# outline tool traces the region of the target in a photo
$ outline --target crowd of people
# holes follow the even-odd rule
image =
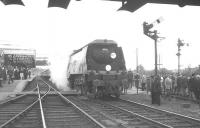
[[[123,90],[127,90],[128,88],[132,88],[134,85],[137,89],[141,89],[143,91],[147,91],[147,93],[148,95],[150,91],[151,93],[152,99],[152,103],[153,105],[155,100],[157,104],[160,104],[160,100],[155,98],[159,97],[159,95],[163,97],[164,99],[171,100],[171,96],[174,95],[175,95],[192,98],[193,99],[200,100],[200,75],[194,73],[192,76],[176,75],[171,75],[171,74],[160,76],[161,75],[153,76],[155,75],[149,76],[137,74],[133,75],[134,74],[130,71],[128,72],[127,73],[127,79],[128,83],[125,87],[122,82],[123,88]],[[127,93],[127,91],[124,91],[122,92]]]
[[[23,80],[31,77],[31,70],[28,68],[20,66],[21,67],[17,66],[11,66],[13,65],[4,66],[0,65],[0,87],[2,87],[2,83],[4,83],[8,82],[8,84],[10,84],[14,82],[14,80]]]

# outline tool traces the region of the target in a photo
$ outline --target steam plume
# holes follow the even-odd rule
[[[67,70],[68,58],[65,56],[59,55],[57,56],[52,56],[49,58],[50,62],[50,66],[51,78],[50,78],[53,83],[55,83],[58,88],[59,89],[64,91],[69,90],[68,86],[67,75],[66,77]]]

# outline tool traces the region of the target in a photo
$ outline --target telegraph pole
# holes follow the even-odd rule
[[[136,48],[136,71],[138,74],[138,48]]]
[[[138,75],[138,73],[139,71],[138,71],[138,48],[136,48],[136,72],[137,72],[137,74],[136,75]],[[138,94],[138,86],[139,86],[139,82],[138,85],[136,86],[137,87],[137,94]],[[139,79],[139,78],[138,79]],[[138,80],[139,81],[139,80]]]
[[[157,77],[157,71],[158,73],[157,68],[157,41],[158,37],[157,37],[155,38],[154,39],[155,44],[154,42],[155,48],[155,74]],[[157,31],[154,31],[156,36],[157,36]]]
[[[159,68],[158,66],[159,74],[162,74],[162,72],[160,72],[160,66],[162,65],[161,62],[161,58],[159,53],[159,58],[158,62],[159,60],[158,64]]]
[[[161,64],[162,65],[160,61],[161,61],[160,57],[160,53],[159,55],[159,62],[158,67],[159,65],[159,71],[160,69]]]

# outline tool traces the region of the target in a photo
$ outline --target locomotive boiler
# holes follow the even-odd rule
[[[94,40],[94,41],[77,50],[73,50],[75,51],[70,55],[69,60],[67,74],[68,80],[70,84],[70,87],[75,89],[80,90],[83,95],[91,94],[95,96],[96,97],[100,97],[112,95],[116,96],[117,98],[119,97],[121,93],[122,81],[126,75],[124,74],[126,71],[125,61],[122,49],[121,47],[118,47],[117,43],[112,40]]]

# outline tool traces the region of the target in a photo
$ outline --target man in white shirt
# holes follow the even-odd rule
[[[172,79],[168,76],[165,80],[165,85],[166,95],[166,99],[167,97],[169,101],[171,98],[170,96],[172,87]]]

